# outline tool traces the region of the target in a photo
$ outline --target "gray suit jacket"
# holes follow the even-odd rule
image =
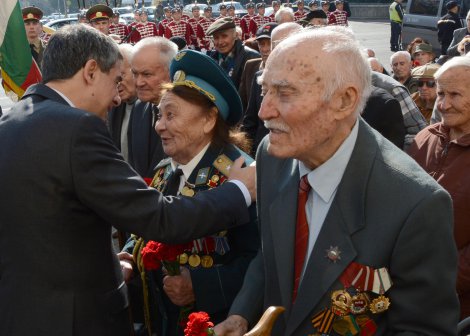
[[[449,195],[409,157],[360,120],[358,137],[353,152],[330,209],[309,259],[295,302],[292,306],[294,251],[297,193],[299,177],[298,161],[293,159],[277,159],[267,154],[267,138],[261,144],[257,157],[258,195],[257,202],[262,248],[248,269],[243,287],[232,307],[230,314],[239,314],[246,317],[251,324],[255,323],[263,310],[272,305],[284,306],[286,310],[276,323],[272,335],[305,335],[314,334],[311,318],[323,309],[331,306],[331,292],[337,289],[344,289],[338,278],[352,261],[375,268],[388,267],[393,283],[392,287],[386,294],[390,299],[391,305],[388,311],[372,316],[378,326],[376,335],[455,335],[459,314],[455,285],[457,261],[457,254],[452,232],[452,209]],[[332,246],[337,246],[341,252],[341,259],[334,263],[326,257],[326,251]]]
[[[111,243],[111,225],[122,231],[135,233],[148,239],[172,243],[183,242],[250,221],[243,195],[233,183],[227,183],[211,191],[198,193],[194,198],[165,198],[154,189],[147,188],[146,184],[124,160],[113,143],[103,121],[93,114],[69,106],[55,91],[39,83],[29,88],[20,102],[16,104],[8,114],[0,118],[0,182],[3,199],[0,203],[0,335],[20,336],[25,335],[75,335],[129,335],[130,327],[127,311],[127,290],[122,278],[120,266]]]
[[[460,56],[460,54],[457,49],[458,45],[465,36],[470,34],[467,27],[462,27],[464,28],[456,29],[453,33],[453,38],[447,50],[447,55],[452,56]]]

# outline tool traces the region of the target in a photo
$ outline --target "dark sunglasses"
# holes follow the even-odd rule
[[[426,83],[426,85],[428,88],[432,88],[435,87],[435,81],[418,81],[418,87],[423,87]]]

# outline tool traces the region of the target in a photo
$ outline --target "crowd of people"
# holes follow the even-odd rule
[[[211,7],[192,7],[193,18],[185,18],[180,8],[164,8],[165,18],[157,24],[149,22],[145,11],[136,11],[134,24],[120,25],[119,15],[103,4],[90,7],[83,23],[65,27],[41,40],[40,8],[23,8],[23,18],[32,56],[41,66],[43,81],[30,87],[19,102],[0,118],[0,180],[5,198],[0,205],[0,335],[184,335],[184,320],[193,310],[209,312],[217,336],[243,335],[254,326],[268,306],[282,306],[286,309],[274,324],[272,335],[456,335],[457,323],[470,315],[470,231],[466,227],[470,214],[470,180],[466,172],[470,159],[470,57],[465,55],[468,28],[455,29],[452,40],[444,33],[447,56],[437,59],[429,42],[418,37],[404,51],[391,40],[390,75],[372,51],[361,46],[348,24],[343,0],[336,0],[333,11],[328,2],[310,3],[308,12],[300,0],[296,11],[273,0],[274,14],[264,17],[265,3],[247,3],[247,16],[237,18],[231,5],[221,8],[221,16],[213,20]],[[151,261],[153,247],[177,246],[176,267]],[[450,16],[456,6],[447,4]]]

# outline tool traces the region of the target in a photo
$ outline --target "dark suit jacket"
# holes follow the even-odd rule
[[[310,257],[293,306],[292,301],[295,229],[299,175],[297,159],[278,159],[267,154],[267,137],[263,142],[257,155],[257,203],[262,243],[262,250],[252,262],[246,274],[244,286],[232,306],[231,313],[243,315],[253,324],[258,318],[261,311],[271,305],[283,306],[287,309],[276,322],[272,335],[304,335],[315,334],[311,319],[324,308],[331,307],[331,291],[344,288],[338,278],[352,261],[375,268],[387,267],[394,283],[386,294],[391,300],[390,308],[385,313],[369,315],[377,325],[377,335],[455,335],[459,314],[459,309],[455,289],[457,254],[452,232],[452,207],[449,195],[409,157],[377,133],[361,120],[356,144]],[[326,251],[336,246],[341,251],[340,258],[335,264],[326,257]]]
[[[453,38],[447,50],[447,55],[452,56],[460,56],[460,54],[457,49],[458,45],[465,36],[470,34],[467,27],[466,27],[454,30],[453,34]]]
[[[153,177],[154,168],[166,156],[163,150],[161,140],[154,128],[152,117],[152,104],[143,102],[137,100],[133,109],[129,123],[130,136],[129,140],[129,162],[134,169],[143,177]]]
[[[251,59],[247,61],[244,67],[242,74],[238,91],[242,101],[244,112],[246,110],[251,93],[252,84],[255,73],[259,71],[262,60],[260,57],[255,59]]]
[[[130,325],[127,313],[127,290],[122,278],[120,266],[111,243],[111,225],[122,231],[133,232],[148,239],[176,243],[186,241],[248,222],[249,217],[243,195],[233,183],[227,183],[213,191],[200,193],[193,198],[166,198],[153,189],[148,189],[145,183],[124,160],[113,143],[104,122],[95,115],[69,106],[55,91],[44,85],[38,84],[30,87],[22,98],[9,113],[0,118],[0,177],[2,194],[7,195],[0,204],[0,335],[45,335],[129,335]]]
[[[366,122],[399,148],[403,148],[404,144],[405,133],[406,133],[400,105],[398,101],[386,91],[373,86],[372,91],[361,116]]]
[[[120,150],[122,150],[120,146],[121,146],[121,136],[122,124],[127,103],[123,103],[118,106],[113,108],[108,112],[107,119],[107,123],[110,134],[116,146]],[[128,140],[130,137],[130,127],[127,132]],[[131,113],[132,116],[132,110]],[[130,118],[129,121],[130,124]]]

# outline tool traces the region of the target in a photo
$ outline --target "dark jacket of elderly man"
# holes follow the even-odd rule
[[[452,207],[449,194],[407,155],[376,132],[359,117],[370,86],[370,69],[354,36],[346,28],[327,27],[294,34],[283,41],[270,53],[261,80],[264,95],[259,115],[270,131],[257,151],[257,205],[262,247],[248,269],[242,289],[234,302],[229,318],[214,329],[218,336],[229,330],[237,330],[241,334],[258,320],[262,312],[270,306],[283,306],[285,310],[275,323],[271,335],[392,335],[455,335],[458,321],[458,303],[455,291],[457,253],[452,234]],[[345,63],[355,64],[354,70],[344,74]]]
[[[0,335],[48,335],[130,335],[127,289],[121,274],[121,268],[111,245],[111,224],[120,230],[138,234],[151,239],[176,243],[223,230],[234,225],[248,222],[247,201],[235,183],[228,183],[213,191],[200,193],[194,198],[165,198],[154,189],[147,188],[146,184],[123,159],[110,137],[103,119],[112,101],[118,103],[116,86],[119,76],[119,51],[112,40],[92,28],[81,25],[73,25],[58,31],[51,38],[43,60],[43,83],[29,88],[21,101],[0,119],[0,163],[0,180],[5,197],[0,204]]]
[[[438,97],[435,104],[442,115],[442,122],[430,126],[419,133],[409,150],[409,154],[441,185],[449,192],[453,200],[454,218],[454,236],[459,254],[457,285],[457,291],[460,301],[462,319],[470,315],[470,229],[468,224],[470,216],[470,178],[468,172],[470,165],[470,59],[466,57],[457,57],[445,63],[436,73]]]

